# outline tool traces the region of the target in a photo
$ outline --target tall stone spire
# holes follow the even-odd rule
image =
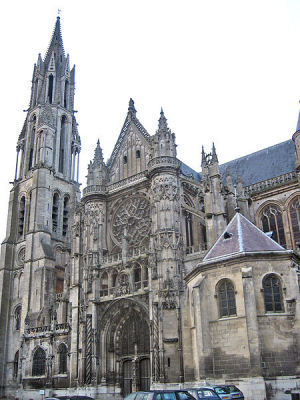
[[[48,49],[46,53],[44,61],[46,65],[48,65],[53,54],[56,61],[61,61],[65,58],[65,54],[63,44],[60,22],[60,17],[58,16],[56,20],[56,22],[52,36]]]

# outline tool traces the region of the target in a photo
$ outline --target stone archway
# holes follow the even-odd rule
[[[128,299],[123,299],[115,302],[109,306],[101,319],[101,335],[100,356],[102,363],[101,380],[107,384],[120,387],[124,396],[132,391],[149,389],[150,385],[150,331],[148,310],[144,304]]]

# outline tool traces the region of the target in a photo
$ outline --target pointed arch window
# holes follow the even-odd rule
[[[58,349],[59,359],[59,373],[62,374],[67,373],[67,356],[68,354],[66,345],[63,343],[61,343]]]
[[[20,304],[19,306],[16,307],[15,312],[15,328],[17,331],[20,330],[21,324],[21,312],[22,308]]]
[[[186,253],[189,254],[193,252],[193,227],[192,214],[187,211],[185,213],[185,220],[186,238]]]
[[[220,318],[225,317],[227,317],[236,315],[236,310],[235,293],[233,284],[230,280],[226,279],[222,281],[221,281],[219,285],[218,284],[217,294],[219,306],[219,312]]]
[[[289,214],[291,226],[292,233],[293,243],[294,248],[299,249],[300,247],[300,197],[296,197],[290,205],[289,210]]]
[[[22,197],[19,204],[19,214],[18,229],[19,237],[22,237],[24,233],[24,229],[25,213],[25,196],[22,196]]]
[[[134,276],[134,280],[135,290],[137,290],[141,288],[141,269],[140,265],[137,264],[134,269],[133,272]]]
[[[66,131],[67,121],[66,116],[63,116],[61,120],[61,124],[60,141],[59,160],[59,172],[64,173],[64,165],[65,149]]]
[[[16,379],[18,374],[19,358],[19,349],[15,354],[14,358],[13,371],[13,375],[14,379]]]
[[[64,92],[64,107],[67,108],[68,106],[68,96],[69,88],[69,84],[68,80],[65,81]]]
[[[45,375],[46,361],[46,355],[45,351],[41,348],[39,347],[34,353],[33,357],[32,374],[34,376],[38,376]]]
[[[282,246],[285,247],[286,243],[285,240],[285,236],[283,224],[282,213],[280,209],[275,205],[269,205],[263,209],[261,219],[262,227],[264,232],[272,232],[272,238]]]
[[[59,197],[58,193],[54,193],[53,197],[52,214],[52,230],[53,232],[57,232],[58,222],[59,203]]]
[[[284,310],[282,293],[282,289],[280,279],[275,274],[271,274],[266,276],[263,280],[263,290],[264,296],[265,312],[283,312]]]
[[[101,277],[100,284],[100,296],[107,296],[108,294],[108,274],[105,272],[104,272]]]
[[[49,74],[48,81],[48,100],[50,104],[52,104],[53,98],[53,90],[54,78],[52,74],[50,76]]]
[[[66,237],[68,228],[69,212],[69,197],[67,196],[64,197],[63,214],[63,222],[62,231],[64,237],[65,235]]]

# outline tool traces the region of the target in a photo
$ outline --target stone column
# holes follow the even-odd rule
[[[259,334],[259,329],[258,325],[256,304],[254,286],[252,274],[252,267],[242,267],[241,271],[242,273],[243,290],[247,330],[249,351],[250,355],[250,364],[251,372],[250,372],[252,376],[262,376],[261,363],[261,352]]]

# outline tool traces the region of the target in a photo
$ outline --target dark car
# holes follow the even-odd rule
[[[151,391],[146,391],[134,392],[126,396],[124,400],[195,400],[195,398],[186,390],[149,390]]]
[[[58,396],[48,397],[44,400],[56,400],[54,399],[61,400],[96,400],[91,397],[82,395],[73,395],[69,396]]]
[[[215,400],[219,400],[221,399],[215,391],[210,387],[198,387],[200,388],[195,388],[187,389],[191,395],[192,394],[197,400],[204,399]]]
[[[232,399],[244,400],[244,396],[242,391],[234,385],[232,384],[228,385],[221,385],[229,389],[231,396]]]
[[[213,385],[209,387],[214,390],[222,400],[231,400],[232,398],[230,392],[230,391],[226,386],[220,385]]]

